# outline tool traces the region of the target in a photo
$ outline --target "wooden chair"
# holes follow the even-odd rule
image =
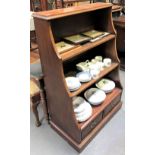
[[[30,80],[30,102],[31,108],[35,117],[35,123],[38,128],[41,124],[40,119],[39,121],[39,116],[37,108],[40,102],[40,90],[36,83],[32,80]]]
[[[30,0],[30,9],[31,11],[35,11],[35,12],[48,10],[48,4],[47,0]]]
[[[30,12],[30,51],[34,51],[34,50],[38,49],[37,41],[36,36],[34,22],[34,20],[32,16],[33,12]],[[33,46],[32,48],[32,43],[36,45],[35,47]]]
[[[55,0],[55,6],[56,10],[58,8],[65,8],[73,6],[78,6],[79,4],[79,0]]]
[[[36,116],[36,124],[38,127],[40,124],[38,120],[40,119],[38,118],[37,117],[38,117],[38,113],[36,109],[38,108],[36,108],[38,104],[39,103],[35,103],[39,100],[42,105],[42,106],[44,113],[45,118],[49,124],[48,112],[47,111],[46,96],[44,89],[44,83],[42,70],[40,62],[40,60],[36,61],[35,63],[31,64],[30,65],[30,73],[31,81],[32,81],[36,84],[38,88],[36,89],[37,91],[34,91],[33,96],[31,96],[31,106],[35,116]],[[39,93],[38,91],[37,93],[38,89],[39,87]]]

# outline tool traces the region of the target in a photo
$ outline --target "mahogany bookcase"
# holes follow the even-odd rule
[[[94,3],[80,6],[73,7],[62,9],[51,10],[49,11],[37,12],[33,14],[34,18],[35,26],[41,61],[44,77],[47,99],[47,104],[49,117],[50,121],[49,123],[52,128],[65,139],[80,153],[92,139],[103,127],[117,111],[121,108],[122,102],[121,103],[122,87],[120,82],[119,73],[119,64],[120,62],[117,55],[116,46],[116,32],[112,20],[112,3]],[[92,116],[86,121],[82,123],[78,123],[73,110],[72,99],[75,96],[83,96],[84,91],[91,87],[95,87],[95,83],[104,77],[107,77],[115,81],[116,87],[112,92],[108,94],[104,102],[98,106],[92,106],[93,110]],[[96,79],[93,79],[89,82],[81,84],[83,85],[77,91],[71,92],[68,90],[65,79],[65,75],[70,71],[76,70],[76,63],[90,59],[94,58],[97,55],[101,55],[104,57],[108,57],[112,59],[112,65],[102,71]],[[110,34],[101,39],[94,42],[93,43],[89,42],[85,44],[77,46],[76,48],[66,51],[65,53],[59,54],[56,48],[56,43],[62,40],[64,37],[87,31],[93,29],[103,31],[111,33]]]

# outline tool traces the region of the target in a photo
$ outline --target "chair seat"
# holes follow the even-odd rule
[[[33,16],[32,15],[34,12],[31,11],[30,14],[30,31],[34,31],[35,29]]]
[[[40,92],[40,90],[36,83],[34,81],[30,80],[30,95],[33,96]]]

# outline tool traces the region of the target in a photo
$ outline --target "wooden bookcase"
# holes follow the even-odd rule
[[[64,138],[79,152],[81,152],[91,140],[116,112],[120,109],[122,104],[121,102],[122,88],[119,77],[119,60],[117,55],[116,46],[116,33],[113,25],[112,18],[112,3],[94,3],[81,6],[74,7],[62,9],[40,12],[33,14],[34,18],[35,26],[41,61],[42,66],[44,75],[45,86],[47,98],[47,105],[50,122],[51,127],[59,134]],[[108,77],[112,79],[116,84],[116,88],[112,92],[108,94],[105,100],[101,105],[97,106],[93,106],[93,115],[86,121],[82,123],[77,123],[73,109],[72,101],[72,97],[79,95],[79,96],[83,96],[84,91],[91,87],[95,87],[93,85],[103,77]],[[65,79],[65,75],[70,71],[76,70],[75,64],[78,62],[84,61],[92,58],[97,55],[101,55],[104,57],[110,57],[113,62],[111,66],[103,70],[99,75],[97,79],[94,79],[87,83],[82,84],[82,86],[77,91],[73,92],[69,92],[66,83]],[[62,54],[59,54],[56,48],[55,43],[60,41],[64,37],[82,32],[93,29],[109,32],[109,35],[99,40],[92,43],[87,43],[79,46]]]

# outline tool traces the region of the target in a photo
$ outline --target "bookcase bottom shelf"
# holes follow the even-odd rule
[[[50,123],[51,127],[61,136],[72,146],[79,152],[81,152],[89,143],[96,135],[104,126],[114,115],[121,107],[122,106],[122,102],[121,101],[108,113],[96,127],[82,140],[80,144],[78,143],[74,140],[66,133],[53,122],[51,120]]]

